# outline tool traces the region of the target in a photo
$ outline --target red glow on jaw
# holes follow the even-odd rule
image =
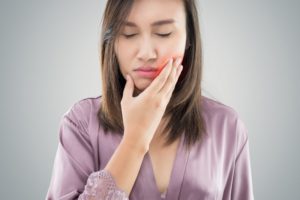
[[[165,56],[160,60],[162,61],[158,64],[158,68],[157,72],[154,77],[157,77],[160,73],[164,67],[165,67],[169,60],[169,59],[173,58],[173,62],[177,59],[175,58],[179,58],[183,59],[183,56],[180,54],[176,54],[174,55],[169,56]]]

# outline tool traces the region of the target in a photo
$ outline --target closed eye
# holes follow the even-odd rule
[[[167,37],[171,35],[172,32],[164,34],[156,34],[163,37]]]
[[[131,34],[129,35],[123,34],[126,38],[130,38],[134,36],[135,35],[137,34]]]
[[[162,34],[157,33],[158,36],[163,37],[169,37],[172,33],[171,31],[170,33]],[[136,35],[138,34],[128,34],[130,35],[122,34],[127,38],[131,38],[135,36]]]

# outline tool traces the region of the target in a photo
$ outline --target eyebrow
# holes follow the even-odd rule
[[[164,19],[166,20],[162,20],[151,23],[151,26],[159,26],[167,24],[171,24],[175,22],[175,20],[173,19]],[[127,26],[133,27],[137,27],[138,26],[134,23],[129,21],[124,21],[124,25]]]

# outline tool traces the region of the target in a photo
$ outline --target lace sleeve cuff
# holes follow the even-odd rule
[[[124,191],[117,187],[117,186],[110,172],[103,169],[99,171],[91,173],[89,177],[88,178],[87,183],[83,192],[79,197],[78,199],[81,200],[129,200],[128,196],[125,191]]]

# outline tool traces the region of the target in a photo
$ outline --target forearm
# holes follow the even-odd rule
[[[142,163],[145,153],[146,155],[147,149],[145,148],[140,148],[129,142],[129,140],[122,139],[121,143],[119,145],[110,160],[107,164],[104,170],[108,170],[110,172],[114,179],[117,186],[124,191],[129,195],[136,179]]]

